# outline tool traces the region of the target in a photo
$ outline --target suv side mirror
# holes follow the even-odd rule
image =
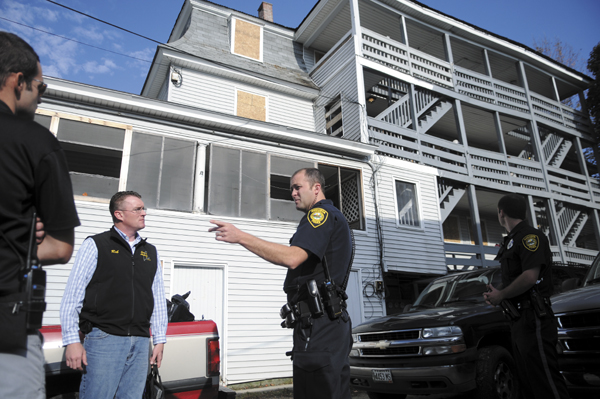
[[[412,306],[412,304],[408,303],[410,304],[405,305],[403,309],[402,313],[406,313]]]
[[[574,277],[564,280],[561,285],[561,292],[565,292],[579,287],[581,283],[580,279]]]

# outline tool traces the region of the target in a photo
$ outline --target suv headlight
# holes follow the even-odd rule
[[[424,328],[422,331],[422,337],[425,338],[445,337],[448,336],[458,336],[463,335],[461,328],[457,326],[446,326],[448,327]]]

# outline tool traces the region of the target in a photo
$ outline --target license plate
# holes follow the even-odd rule
[[[393,382],[392,377],[391,371],[388,369],[380,369],[376,370],[372,370],[372,377],[374,382],[378,382],[391,383]]]

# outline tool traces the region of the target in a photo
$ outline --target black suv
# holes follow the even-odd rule
[[[592,394],[600,398],[600,254],[594,261],[583,282],[581,288],[567,291],[552,297],[552,306],[558,320],[559,348],[559,367],[567,383],[569,390],[572,394],[584,394],[586,398],[590,398]],[[577,285],[577,279],[570,279],[563,282],[563,291],[570,286]]]
[[[453,274],[438,278],[429,284],[408,311],[401,314],[383,317],[358,326],[353,329],[354,344],[350,354],[351,376],[351,385],[355,388],[367,391],[370,398],[401,398],[407,394],[459,393],[474,390],[475,397],[489,399],[497,398],[514,399],[518,397],[519,388],[515,365],[511,354],[510,325],[499,308],[485,304],[483,297],[487,284],[500,285],[500,268],[487,268],[468,272]]]

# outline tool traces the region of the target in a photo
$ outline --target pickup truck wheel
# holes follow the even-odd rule
[[[407,395],[405,394],[382,393],[372,392],[367,392],[368,397],[371,399],[405,399]]]
[[[519,389],[515,363],[509,352],[504,348],[500,346],[493,346],[480,349],[478,353],[477,372],[476,382],[477,386],[473,396],[476,399],[517,399],[519,396]]]

